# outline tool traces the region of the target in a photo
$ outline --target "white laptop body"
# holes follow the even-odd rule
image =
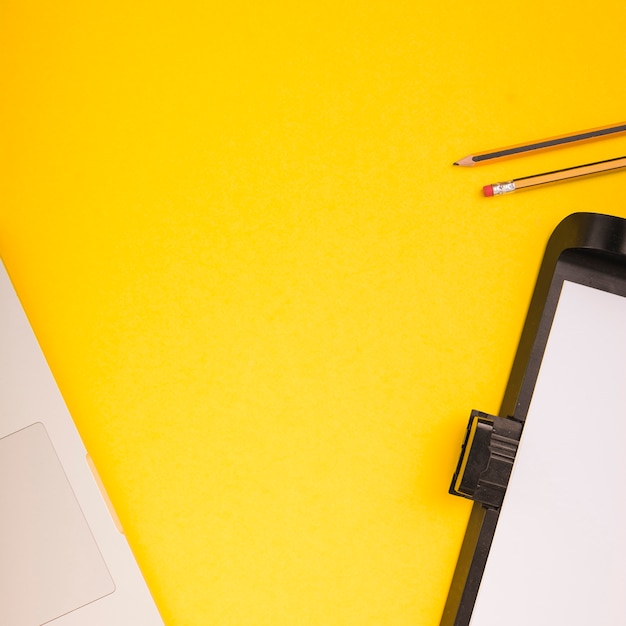
[[[85,449],[4,267],[0,261],[0,624],[4,626],[155,626],[163,623],[125,538],[108,508],[93,471]]]

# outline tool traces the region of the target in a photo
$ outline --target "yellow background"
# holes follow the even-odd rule
[[[497,413],[547,237],[562,218],[578,210],[626,215],[626,173],[607,175],[491,199],[480,196],[483,184],[626,154],[626,137],[481,167],[455,169],[451,162],[469,153],[626,120],[626,3],[608,0],[576,5],[569,2],[349,1],[120,2],[0,0],[0,250],[89,451],[93,456],[167,625],[274,626],[314,625],[437,626],[471,505],[446,494],[470,408]]]

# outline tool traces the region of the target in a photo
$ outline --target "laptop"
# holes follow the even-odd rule
[[[143,578],[32,330],[4,266],[0,263],[0,624],[11,626],[86,626],[154,626],[164,624]]]

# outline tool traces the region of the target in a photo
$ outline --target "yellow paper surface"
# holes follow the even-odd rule
[[[456,169],[451,162],[475,152],[626,120],[625,5],[621,0],[603,0],[579,7],[562,1],[513,3],[331,2],[54,2],[47,0],[0,0],[0,251],[168,626],[438,625],[471,504],[446,494],[470,408],[497,413],[547,237],[562,218],[579,210],[626,216],[624,172],[488,199],[480,195],[485,184],[626,154],[626,137],[481,167]]]

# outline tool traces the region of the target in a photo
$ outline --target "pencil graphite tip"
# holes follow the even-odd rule
[[[463,166],[471,166],[475,165],[474,157],[470,155],[463,158],[455,162],[454,165]]]

